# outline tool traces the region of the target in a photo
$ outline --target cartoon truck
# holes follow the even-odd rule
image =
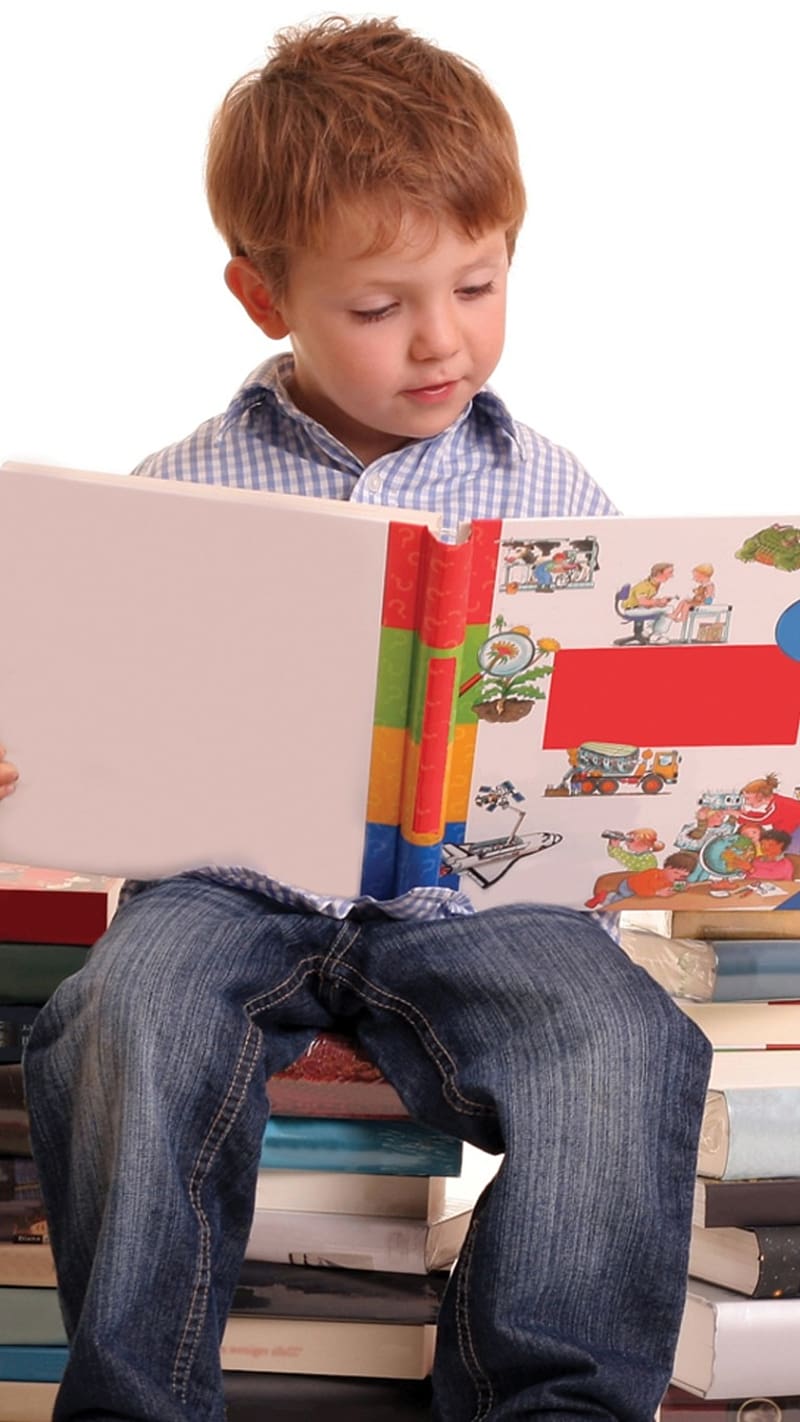
[[[630,745],[595,742],[586,742],[568,752],[570,766],[555,793],[566,788],[570,795],[597,793],[607,796],[616,793],[621,786],[631,786],[648,795],[659,793],[666,786],[677,783],[679,770],[680,755],[676,750],[667,751],[644,749]]]

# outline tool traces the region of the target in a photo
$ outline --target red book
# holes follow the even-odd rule
[[[406,1118],[408,1113],[397,1093],[354,1039],[343,1034],[324,1032],[314,1039],[304,1054],[292,1065],[269,1080],[267,1089],[272,1111],[278,1115],[353,1118]]]
[[[114,911],[122,880],[101,875],[79,874],[62,870],[34,868],[16,864],[0,863],[0,941],[51,943],[91,945],[103,934]]]

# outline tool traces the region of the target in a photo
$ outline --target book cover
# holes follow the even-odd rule
[[[58,1383],[26,1382],[15,1381],[0,1383],[0,1422],[51,1422],[52,1414],[58,1387]]]
[[[305,1169],[393,1175],[460,1175],[463,1155],[461,1142],[438,1131],[409,1120],[396,1121],[282,1117],[273,1115],[267,1124],[261,1154],[261,1167],[267,1169]]]
[[[59,944],[55,945],[24,942],[0,942],[0,1002],[19,1004],[44,1004],[63,980],[83,966],[90,948],[84,945]]]
[[[800,1178],[748,1178],[740,1180],[722,1180],[702,1176],[695,1183],[692,1224],[706,1228],[723,1227],[773,1225],[800,1225]]]
[[[767,910],[795,908],[800,844],[800,514],[724,518],[476,520],[448,544],[437,536],[435,515],[181,483],[7,465],[0,471],[4,511],[15,536],[0,569],[0,598],[26,608],[25,624],[6,629],[0,725],[23,778],[0,823],[0,838],[17,856],[148,878],[205,863],[242,863],[321,893],[390,895],[417,883],[459,885],[479,907],[533,900],[599,909]],[[104,617],[103,677],[60,634],[62,619],[77,627]],[[227,774],[201,786],[196,775],[197,748],[224,742]],[[43,669],[71,692],[55,705],[39,689]],[[768,697],[742,697],[742,685],[769,686]],[[145,785],[136,771],[143,755],[152,769]],[[73,814],[76,779],[84,813]]]
[[[354,1038],[341,1033],[321,1032],[297,1061],[268,1080],[267,1092],[274,1114],[281,1115],[363,1118],[408,1118],[408,1113],[399,1096]]]
[[[33,1160],[27,1156],[0,1156],[0,1200],[39,1200],[41,1196],[41,1187]]]
[[[22,1345],[10,1345],[0,1344],[0,1380],[19,1381],[59,1382],[67,1362],[68,1350],[66,1346]]]
[[[243,1264],[233,1301],[232,1312],[282,1317],[331,1318],[343,1320],[427,1324],[435,1323],[449,1275],[447,1269],[420,1275],[383,1271],[314,1267],[248,1259]]]
[[[43,1239],[37,1242],[0,1242],[0,1286],[56,1287],[55,1268],[51,1249],[49,1243]]]
[[[416,1274],[423,1274],[448,1268],[455,1260],[466,1236],[472,1212],[472,1202],[450,1199],[438,1217],[431,1221],[398,1218],[385,1220],[374,1216],[255,1210],[246,1251],[246,1258],[324,1267]]]
[[[701,1129],[698,1157],[698,1174],[720,1178],[745,1180],[758,1175],[769,1177],[800,1177],[800,1088],[767,1087],[763,1088],[732,1088],[724,1092],[711,1090],[707,1095]]]
[[[659,1412],[659,1422],[800,1422],[800,1397],[752,1397],[726,1400],[700,1399],[675,1387],[670,1387],[662,1401]]]
[[[373,1215],[383,1217],[432,1218],[443,1209],[445,1201],[446,1177],[437,1176],[354,1173],[326,1170],[282,1170],[262,1168],[259,1172],[256,1189],[256,1208]]]
[[[32,1154],[29,1126],[28,1110],[22,1106],[17,1107],[0,1105],[0,1155],[23,1156]]]
[[[692,1394],[722,1399],[760,1395],[792,1395],[800,1392],[800,1353],[797,1348],[800,1325],[800,1298],[751,1299],[725,1289],[690,1278],[673,1368],[672,1382]]]
[[[431,1422],[431,1389],[429,1380],[391,1380],[240,1371],[224,1371],[223,1379],[228,1422],[264,1422],[267,1416],[277,1422],[288,1422],[289,1418],[325,1416],[327,1422]],[[39,1417],[20,1419],[19,1422],[40,1422]],[[50,1422],[49,1414],[42,1422]]]
[[[36,1287],[20,1285],[15,1287],[9,1286],[0,1286],[0,1338],[5,1344],[65,1346],[67,1341],[56,1288],[52,1287]]]
[[[19,1063],[30,1033],[33,1022],[41,1006],[40,1002],[21,1004],[16,1002],[6,1003],[0,1002],[0,1065],[8,1063]]]
[[[0,1241],[10,1241],[20,1243],[35,1243],[49,1238],[49,1232],[42,1202],[25,1200],[0,1200]]]
[[[716,968],[712,1000],[720,1002],[791,999],[800,1000],[800,938],[782,939],[757,939],[711,940],[710,945],[716,954]]]
[[[399,1379],[423,1379],[431,1373],[437,1331],[433,1325],[400,1324],[250,1317],[231,1314],[225,1327],[221,1348],[222,1367],[227,1370],[257,1370],[337,1376],[362,1376]]]
[[[725,1002],[693,1002],[680,999],[679,1006],[698,1025],[715,1047],[750,1049],[765,1047],[780,1048],[800,1048],[800,1002],[775,1001]]]
[[[0,941],[92,945],[105,930],[115,909],[122,880],[118,878],[97,874],[33,867],[26,864],[2,862],[0,866]]]
[[[800,938],[800,908],[783,909],[780,914],[774,914],[768,909],[751,909],[745,914],[728,910],[672,911],[671,930],[673,936],[704,940],[716,940],[785,939]]]
[[[692,1226],[689,1268],[693,1276],[755,1299],[796,1299],[800,1293],[800,1223],[793,1225],[744,1228],[707,1228]]]

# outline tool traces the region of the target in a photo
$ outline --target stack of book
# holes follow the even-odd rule
[[[698,1398],[676,1387],[670,1387],[661,1405],[658,1416],[658,1422],[800,1422],[800,1396],[752,1396],[735,1399],[719,1400]]]
[[[463,1242],[471,1215],[471,1200],[450,1197],[446,1185],[461,1172],[462,1148],[458,1141],[410,1121],[400,1099],[352,1039],[331,1032],[318,1036],[300,1060],[268,1083],[273,1111],[264,1144],[251,1237],[221,1349],[230,1422],[242,1422],[270,1410],[270,1416],[324,1398],[327,1411],[351,1419],[362,1418],[428,1416],[436,1318],[450,1268]]]
[[[452,1198],[446,1186],[462,1172],[462,1144],[411,1121],[398,1095],[350,1037],[323,1032],[296,1064],[272,1078],[268,1088],[273,1113],[266,1128],[250,1243],[221,1349],[230,1422],[246,1422],[267,1412],[278,1422],[323,1399],[328,1412],[349,1420],[430,1416],[430,1375],[439,1303],[471,1217],[471,1199]],[[115,909],[119,880],[0,865],[0,1340],[0,1422],[33,1422],[49,1418],[67,1353],[53,1263],[33,1161],[22,1084],[22,1053],[35,1013],[62,979],[79,968]]]
[[[92,944],[101,936],[116,906],[120,880],[3,863],[0,867],[0,1341],[0,1422],[20,1422],[49,1417],[67,1351],[56,1291],[55,1275],[39,1185],[31,1155],[27,1113],[23,1096],[22,1055],[36,1013],[62,980],[82,966]]]
[[[662,1407],[662,1420],[738,1416],[745,1422],[800,1415],[800,1100],[800,911],[673,914],[673,933],[714,949],[715,967],[707,1001],[677,1000],[715,1046],[699,1151],[686,1306],[674,1365],[673,1388]],[[698,1411],[698,1397],[710,1400],[708,1407]]]

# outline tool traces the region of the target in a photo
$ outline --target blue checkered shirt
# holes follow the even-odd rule
[[[292,356],[284,353],[263,363],[247,378],[224,414],[205,422],[189,437],[149,457],[133,471],[136,475],[393,506],[438,511],[442,518],[442,537],[452,539],[463,522],[472,518],[587,516],[614,514],[615,508],[572,455],[511,418],[501,400],[488,388],[478,393],[456,421],[438,436],[414,442],[366,466],[326,429],[294,406],[285,386],[292,369]],[[375,900],[323,897],[240,866],[208,866],[196,872],[230,886],[259,892],[282,903],[343,919],[355,906],[372,905]],[[391,917],[427,919],[475,912],[465,894],[439,887],[421,887],[379,906]]]

